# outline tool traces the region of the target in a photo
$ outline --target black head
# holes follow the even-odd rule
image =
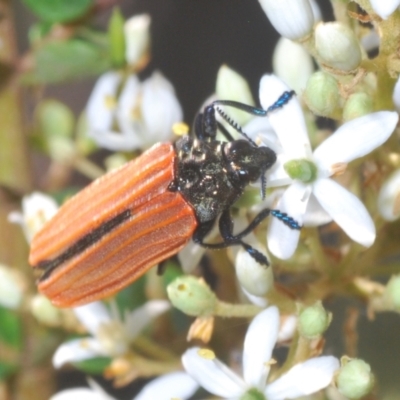
[[[230,169],[229,173],[235,175],[235,180],[239,181],[242,185],[246,185],[251,182],[255,181],[261,177],[264,181],[263,177],[265,173],[276,161],[276,155],[274,151],[268,147],[258,147],[246,140],[237,140],[232,142],[231,142],[225,146],[225,155]],[[265,191],[264,184],[263,182],[263,198],[265,195]]]

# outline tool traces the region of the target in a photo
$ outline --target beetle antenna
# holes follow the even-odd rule
[[[243,136],[251,143],[256,147],[258,147],[256,143],[243,131],[239,124],[238,124],[229,117],[222,109],[217,106],[215,108],[216,110],[225,121],[231,126],[239,133]]]
[[[266,196],[266,178],[265,176],[266,170],[264,170],[262,171],[261,180],[261,192],[262,200],[264,200]]]

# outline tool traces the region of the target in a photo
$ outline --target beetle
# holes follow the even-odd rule
[[[261,189],[263,198],[266,190],[265,173],[276,161],[276,154],[269,147],[258,147],[235,122],[230,119],[220,106],[234,107],[254,115],[263,116],[285,105],[295,92],[284,92],[276,102],[266,110],[233,101],[224,100],[216,101],[207,107],[195,118],[194,135],[184,136],[175,143],[158,143],[134,160],[96,180],[65,203],[58,212],[36,235],[32,241],[29,262],[41,274],[38,280],[38,289],[51,300],[54,305],[62,307],[77,306],[112,295],[138,278],[150,268],[174,255],[182,249],[191,238],[196,243],[207,248],[218,249],[240,244],[259,264],[269,266],[266,256],[242,240],[269,214],[277,217],[292,230],[301,228],[294,219],[277,210],[265,209],[260,212],[245,230],[234,236],[230,208],[243,193],[248,184],[261,178]],[[222,241],[218,243],[205,243],[204,239],[218,220]],[[216,112],[244,138],[236,141],[217,118]],[[218,130],[224,135],[227,141],[215,140]]]

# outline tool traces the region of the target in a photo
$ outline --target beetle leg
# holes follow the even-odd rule
[[[198,227],[193,236],[193,240],[198,244],[204,247],[212,249],[220,249],[235,245],[240,245],[258,262],[263,265],[269,265],[267,257],[263,254],[248,244],[242,241],[242,238],[250,233],[266,218],[270,215],[274,216],[280,220],[291,229],[300,230],[301,228],[297,221],[278,210],[266,208],[259,212],[257,215],[243,231],[235,235],[233,233],[233,222],[231,218],[229,210],[223,212],[219,220],[219,229],[224,241],[220,243],[204,243],[204,239],[214,222],[205,229],[202,224]]]
[[[210,225],[207,221],[206,228],[202,228],[205,224],[199,226],[193,234],[193,241],[198,244],[206,248],[215,249],[221,249],[236,245],[242,246],[248,253],[252,257],[259,263],[263,265],[269,266],[269,262],[266,256],[240,239],[251,231],[247,229],[238,235],[233,235],[233,224],[229,210],[225,210],[221,215],[219,221],[219,227],[221,235],[224,241],[219,243],[205,243],[204,239],[207,234],[213,225],[214,221]]]

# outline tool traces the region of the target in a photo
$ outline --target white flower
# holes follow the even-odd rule
[[[313,9],[309,1],[310,0],[259,0],[260,4],[271,23],[278,32],[282,36],[292,40],[302,39],[311,33],[314,23],[314,16]]]
[[[8,217],[8,220],[13,223],[16,223],[21,225],[27,240],[29,244],[33,237],[43,226],[50,219],[58,212],[58,206],[54,199],[46,195],[39,192],[35,192],[30,195],[24,197],[22,201],[22,212],[11,212]]]
[[[173,398],[187,399],[192,396],[198,387],[197,383],[188,375],[183,372],[174,372],[159,377],[153,380],[145,386],[133,400],[170,400]],[[60,392],[51,397],[50,400],[115,400],[115,398],[108,395],[94,380],[89,380],[90,388],[80,388],[68,389]]]
[[[130,75],[123,84],[121,74],[114,72],[108,72],[100,77],[96,84],[88,101],[87,107],[88,135],[94,139],[99,146],[115,151],[130,151],[136,149],[146,149],[156,142],[170,140],[172,133],[172,124],[182,121],[183,115],[181,107],[177,99],[172,84],[157,71],[144,82],[140,82],[136,75]],[[122,83],[123,85],[119,97],[116,96]],[[117,124],[120,130],[114,129]]]
[[[100,76],[95,85],[89,97],[86,108],[87,121],[88,125],[88,135],[96,141],[102,147],[102,137],[112,129],[117,103],[117,94],[119,86],[122,81],[122,76],[119,72],[111,71]],[[118,135],[118,131],[113,133]]]
[[[103,356],[115,357],[124,354],[129,348],[130,343],[134,340],[144,327],[148,324],[155,318],[170,308],[169,302],[162,300],[152,300],[131,312],[126,312],[123,321],[119,318],[118,311],[114,310],[110,313],[102,302],[95,302],[82,306],[74,308],[74,312],[79,320],[86,328],[92,336],[73,340],[60,345],[53,356],[53,365],[57,368],[69,362],[76,362],[96,357]]]
[[[215,395],[225,399],[238,400],[247,395],[246,399],[259,399],[278,400],[291,399],[311,394],[328,386],[333,378],[334,373],[339,367],[339,362],[334,356],[324,356],[310,359],[293,367],[273,382],[267,383],[268,375],[270,371],[272,352],[278,338],[279,324],[279,313],[277,308],[272,306],[258,314],[251,323],[245,336],[243,355],[243,378],[239,376],[227,366],[217,359],[212,351],[195,347],[186,351],[182,357],[183,364],[187,372],[205,389]]]
[[[370,2],[371,6],[376,13],[383,19],[388,19],[391,14],[400,6],[400,1],[398,0],[370,0]]]
[[[333,174],[342,172],[350,161],[369,153],[387,140],[397,124],[398,116],[395,112],[383,111],[370,114],[347,122],[312,152],[302,111],[298,101],[293,97],[284,107],[269,114],[269,120],[279,139],[283,150],[271,172],[268,183],[272,186],[289,185],[276,206],[280,211],[285,212],[301,224],[321,225],[332,219],[354,240],[365,246],[371,246],[375,239],[375,226],[366,208],[357,197],[330,178]],[[300,232],[296,230],[292,230],[273,217],[268,232],[268,246],[272,253],[283,259],[289,258],[295,252]],[[283,92],[289,90],[286,85],[275,76],[266,75],[260,81],[260,99],[262,106],[266,108],[275,102]]]

